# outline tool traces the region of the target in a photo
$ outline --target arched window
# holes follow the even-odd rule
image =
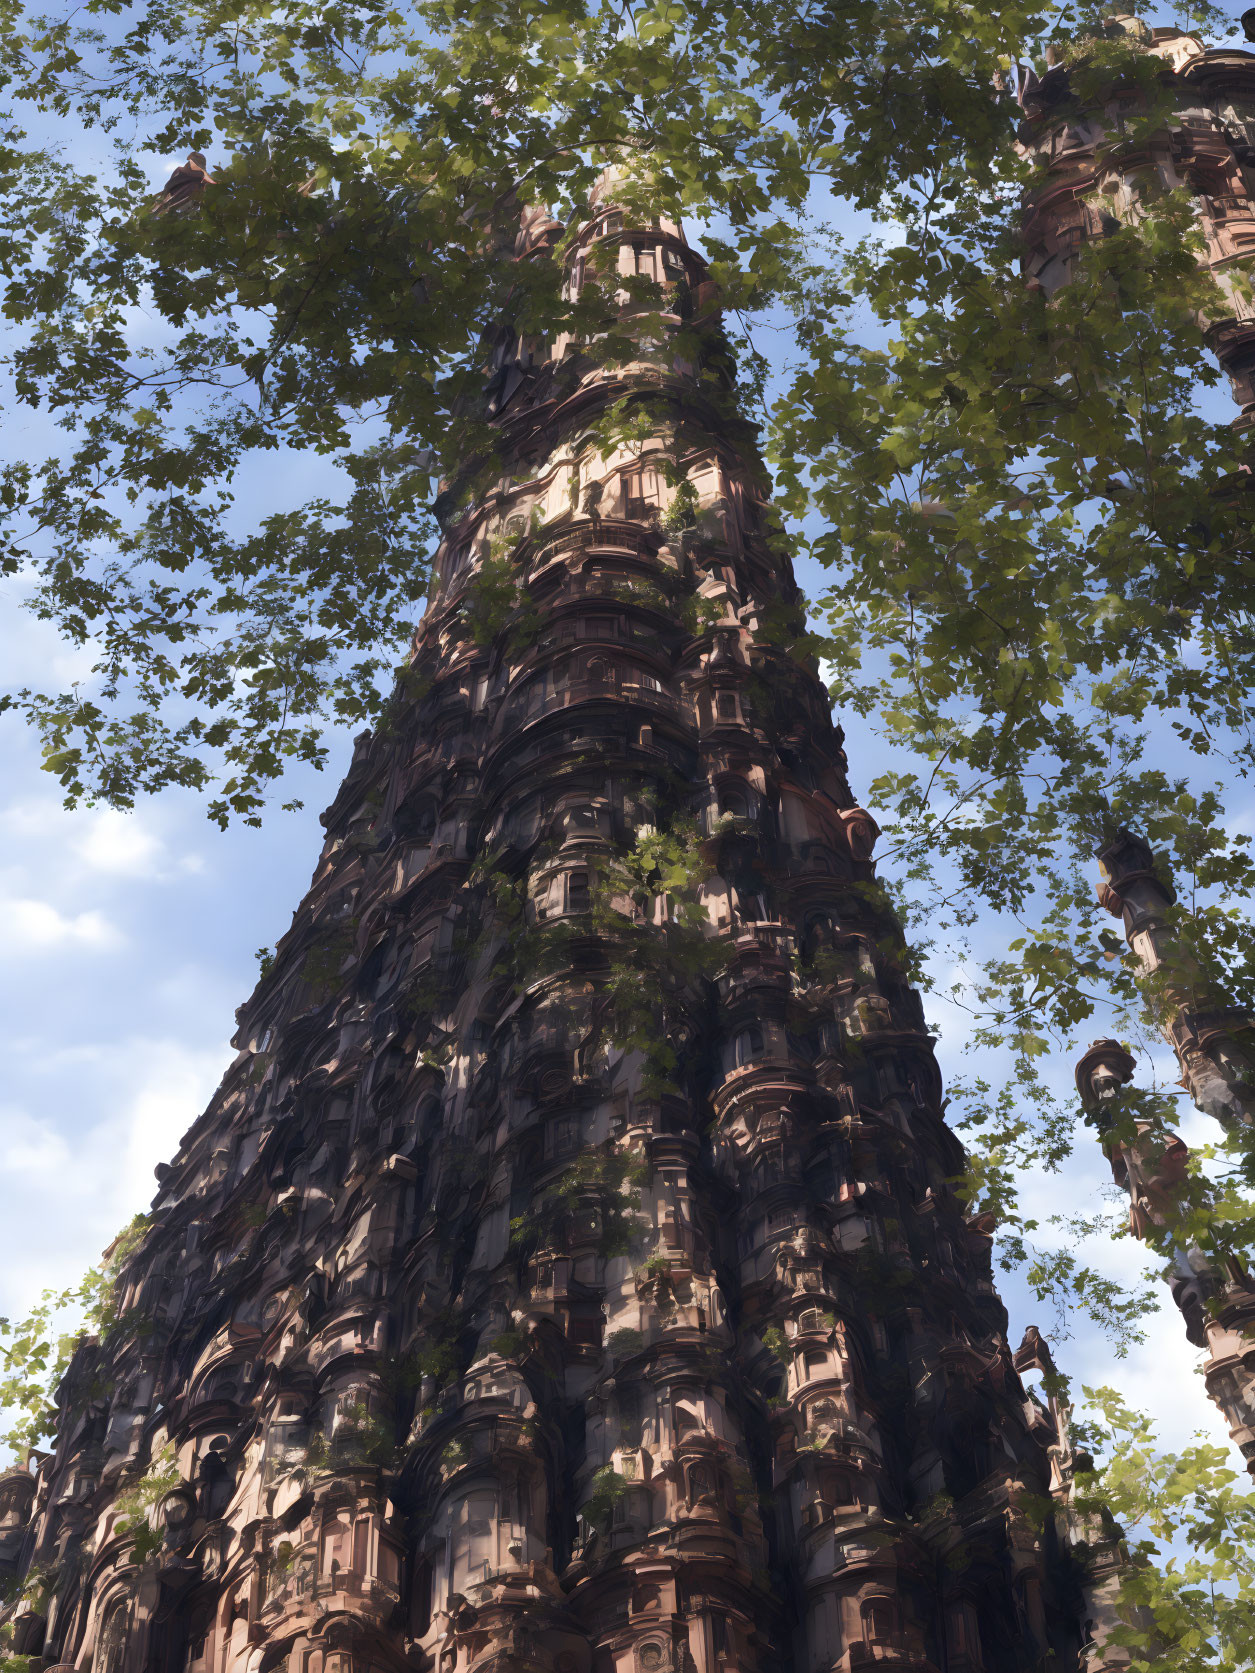
[[[219,1449],[224,1443],[214,1443],[211,1449],[200,1461],[198,1473],[198,1494],[202,1514],[211,1519],[221,1516],[229,1504],[233,1495],[234,1485],[232,1475]]]
[[[469,1584],[484,1580],[496,1565],[497,1531],[500,1525],[496,1491],[480,1490],[468,1494],[454,1528],[453,1545],[453,1590],[462,1590]]]
[[[567,911],[571,913],[588,913],[591,909],[591,901],[589,875],[586,870],[569,872],[567,880]]]
[[[677,1402],[674,1417],[676,1438],[680,1439],[689,1434],[694,1433],[701,1429],[702,1425],[697,1413],[690,1407]]]
[[[892,1645],[897,1627],[897,1612],[892,1598],[868,1598],[863,1607],[863,1636],[869,1645]]]
[[[797,1320],[797,1326],[799,1333],[804,1333],[821,1330],[823,1326],[823,1317],[821,1311],[817,1308],[809,1308],[802,1311]]]
[[[829,1365],[828,1356],[826,1352],[816,1349],[811,1349],[804,1354],[804,1364],[808,1380],[816,1376],[822,1375]]]
[[[957,1499],[975,1490],[989,1472],[994,1457],[988,1428],[973,1418],[957,1422],[952,1430],[950,1455],[947,1461],[947,1487]]]
[[[1232,185],[1225,172],[1213,163],[1204,161],[1196,161],[1188,166],[1187,173],[1190,186],[1194,193],[1210,198],[1226,196],[1232,192]]]
[[[635,1448],[640,1446],[643,1429],[641,1395],[639,1389],[631,1386],[620,1386],[615,1393],[621,1443],[626,1447]]]
[[[732,893],[735,910],[738,917],[743,923],[762,922],[767,916],[765,895],[753,885],[758,880],[751,876],[743,876],[733,883]]]
[[[695,1503],[701,1496],[711,1494],[713,1490],[713,1485],[708,1467],[701,1463],[692,1465],[689,1471],[689,1503]]]
[[[519,1148],[511,1175],[511,1183],[509,1203],[509,1216],[512,1221],[527,1214],[532,1203],[534,1177],[539,1164],[538,1148],[534,1142]]]
[[[186,1673],[201,1673],[209,1666],[211,1651],[210,1639],[213,1623],[213,1606],[209,1602],[196,1605],[189,1619],[185,1663]]]
[[[886,1597],[875,1597],[865,1601],[862,1606],[862,1615],[865,1641],[870,1645],[889,1645],[895,1640],[896,1614],[892,1600]]]
[[[737,1034],[734,1041],[734,1060],[736,1068],[743,1067],[762,1057],[765,1051],[764,1038],[762,1028],[757,1024],[752,1024]]]
[[[717,715],[720,721],[736,722],[740,719],[738,699],[736,693],[728,691],[720,691],[717,698]]]
[[[238,1396],[240,1367],[236,1364],[229,1363],[213,1369],[205,1379],[198,1393],[199,1402],[235,1402]]]
[[[835,921],[831,916],[824,914],[811,919],[806,931],[804,943],[804,952],[807,962],[811,962],[821,949],[830,948],[834,945],[837,931]]]
[[[719,788],[719,813],[740,818],[747,818],[751,817],[749,797],[744,789],[735,785],[726,785]]]
[[[573,1343],[597,1347],[601,1346],[604,1318],[597,1303],[573,1302],[571,1308],[568,1324],[568,1337]]]
[[[0,1530],[10,1530],[23,1527],[28,1517],[35,1490],[35,1479],[24,1474],[11,1476],[7,1481],[0,1481]]]
[[[411,1636],[422,1637],[429,1630],[432,1610],[432,1593],[433,1575],[430,1560],[425,1555],[418,1558],[414,1567],[411,1600]]]
[[[483,1017],[476,1017],[472,1023],[469,1031],[468,1042],[469,1052],[477,1061],[487,1054],[490,1047],[494,1030],[491,1022]]]
[[[831,1506],[844,1506],[858,1503],[853,1483],[847,1471],[825,1470],[820,1473],[819,1484],[820,1495],[824,1502]]]
[[[125,1600],[117,1600],[109,1606],[101,1624],[96,1650],[93,1660],[93,1673],[119,1673],[124,1659],[127,1630],[128,1607]]]
[[[340,1575],[350,1568],[352,1555],[352,1529],[350,1513],[346,1510],[339,1512],[325,1523],[322,1532],[322,1550],[321,1573],[324,1579],[330,1579],[334,1586]]]
[[[556,1156],[565,1156],[579,1148],[581,1133],[581,1123],[578,1117],[562,1116],[553,1121],[551,1132],[552,1144],[552,1153]]]
[[[435,799],[430,793],[420,792],[408,796],[398,807],[393,820],[394,829],[398,838],[421,845],[429,844],[433,836],[437,820],[437,805]]]
[[[659,484],[657,472],[652,466],[642,466],[624,473],[622,480],[624,514],[628,519],[646,520],[659,503]]]

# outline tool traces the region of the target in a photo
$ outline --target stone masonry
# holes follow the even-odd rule
[[[1255,304],[1243,275],[1255,248],[1255,52],[1228,47],[1205,48],[1199,38],[1169,26],[1151,28],[1133,15],[1108,18],[1105,31],[1159,61],[1164,122],[1148,132],[1138,120],[1144,111],[1143,93],[1114,74],[1104,92],[1083,103],[1074,90],[1066,63],[1053,63],[1040,80],[1031,71],[1019,80],[1018,95],[1025,114],[1019,137],[1024,153],[1042,169],[1028,200],[1024,231],[1027,279],[1050,296],[1067,282],[1081,247],[1125,223],[1136,222],[1150,203],[1164,191],[1185,190],[1193,196],[1203,244],[1202,257],[1234,310],[1211,328],[1210,339],[1240,409],[1238,424],[1245,429],[1255,423]],[[1243,17],[1249,33],[1255,30],[1254,9]]]
[[[636,359],[610,367],[579,342],[536,343],[502,328],[484,400],[497,451],[448,487],[430,602],[386,724],[359,740],[310,887],[239,1023],[237,1058],[160,1178],[151,1217],[120,1275],[120,1325],[82,1346],[62,1387],[56,1447],[0,1479],[0,1563],[26,1579],[13,1615],[14,1649],[64,1673],[631,1673],[1005,1673],[1123,1666],[1103,1645],[1118,1538],[1077,1523],[1064,1418],[1021,1380],[1050,1361],[1035,1331],[1013,1353],[990,1272],[991,1225],[965,1212],[933,1049],[871,861],[876,825],[854,800],[824,685],[796,645],[803,617],[750,429],[732,410],[732,366],[710,281],[676,225],[631,220],[606,196],[578,228],[527,219],[513,259],[560,262],[569,287],[599,285],[619,322],[643,314]]]

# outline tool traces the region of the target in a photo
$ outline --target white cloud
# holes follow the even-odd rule
[[[203,1108],[230,1056],[223,1050],[192,1050],[170,1039],[129,1038],[95,1054],[94,1077],[107,1083],[103,1115],[92,1125],[69,1139],[57,1114],[41,1117],[11,1106],[0,1110],[6,1142],[5,1167],[0,1174],[0,1218],[9,1257],[0,1269],[0,1314],[22,1311],[44,1287],[70,1285],[97,1260],[114,1235],[136,1213],[147,1209],[155,1192],[154,1165],[174,1155],[180,1137]],[[53,1060],[46,1067],[53,1084],[65,1066]],[[71,1070],[77,1069],[82,1054],[75,1052]]]
[[[1127,1370],[1112,1379],[1134,1408],[1153,1414],[1160,1444],[1174,1450],[1184,1447],[1201,1432],[1212,1443],[1226,1447],[1230,1445],[1227,1426],[1219,1410],[1209,1398],[1200,1371],[1203,1356],[1186,1341],[1180,1319],[1173,1312],[1165,1321],[1164,1341],[1147,1343],[1147,1348]]]
[[[52,796],[37,796],[14,802],[0,810],[0,830],[12,863],[6,868],[12,887],[38,885],[39,894],[97,891],[100,879],[136,880],[146,885],[204,872],[202,853],[182,844],[173,854],[164,828],[170,824],[164,810],[145,808],[132,812],[103,808],[66,810]]]
[[[63,913],[46,900],[19,897],[0,900],[0,921],[6,926],[0,946],[11,955],[35,953],[64,948],[103,950],[118,945],[122,938],[119,932],[99,910],[93,909],[77,913]]]
[[[65,691],[77,685],[82,692],[97,683],[92,671],[101,650],[94,639],[80,645],[64,637],[52,623],[37,617],[22,607],[24,595],[34,590],[36,578],[29,576],[8,578],[0,595],[0,602],[7,606],[0,615],[0,658],[4,663],[6,685],[13,687],[29,685],[40,690]],[[35,436],[29,435],[27,441],[36,445]]]
[[[139,814],[128,814],[113,810],[95,810],[84,822],[84,827],[72,842],[72,851],[89,872],[118,876],[145,877],[152,881],[166,870],[166,846],[163,840]]]
[[[67,1162],[69,1153],[64,1137],[50,1127],[31,1118],[26,1111],[9,1106],[0,1107],[0,1120],[5,1136],[5,1170],[12,1183],[15,1175],[22,1181],[39,1183],[53,1177],[57,1169]]]
[[[61,805],[51,798],[34,798],[14,802],[0,810],[0,828],[15,839],[37,840],[59,833],[65,826],[67,815]]]

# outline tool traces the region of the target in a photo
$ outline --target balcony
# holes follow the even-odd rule
[[[1204,209],[1216,222],[1229,222],[1237,220],[1255,220],[1255,203],[1248,195],[1224,194],[1222,195],[1201,197],[1200,201]]]
[[[904,1673],[934,1673],[934,1664],[922,1653],[885,1641],[874,1641],[870,1643],[857,1643],[850,1646],[847,1657],[842,1657],[842,1662],[853,1673],[857,1670],[875,1667],[886,1670],[900,1670]]]
[[[597,548],[651,557],[661,542],[660,532],[643,523],[615,517],[582,520],[548,534],[543,533],[537,538],[535,555],[531,567],[535,571],[563,554]]]
[[[546,693],[543,697],[511,712],[509,700],[499,716],[495,730],[499,741],[502,736],[515,736],[535,723],[561,711],[607,702],[646,708],[672,719],[686,715],[680,703],[668,693],[633,681],[597,680],[586,678],[574,680],[564,688]]]

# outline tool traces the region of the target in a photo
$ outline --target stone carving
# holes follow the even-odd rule
[[[239,1012],[238,1058],[160,1176],[150,1228],[122,1271],[120,1314],[144,1326],[85,1347],[65,1381],[56,1447],[0,1486],[0,1558],[12,1573],[48,1575],[37,1630],[45,1664],[113,1673],[815,1673],[1100,1666],[1074,1602],[1066,1425],[1019,1383],[991,1279],[988,1239],[949,1184],[963,1169],[920,1010],[893,958],[901,934],[866,887],[876,826],[855,802],[819,673],[785,652],[779,623],[803,624],[801,601],[765,519],[766,473],[734,416],[712,285],[676,225],[633,225],[606,200],[574,232],[533,216],[519,233],[518,259],[656,276],[668,331],[630,367],[607,368],[573,343],[522,346],[503,324],[487,411],[497,431],[499,480],[465,500],[451,483],[431,600],[413,649],[416,679],[384,730],[358,741],[309,890],[258,989]],[[506,551],[527,610],[473,631],[482,553]],[[589,428],[625,397],[657,425],[653,441],[592,448]],[[179,1482],[153,1495],[146,1539],[120,1513],[165,1457]],[[690,858],[692,891],[650,873],[645,856],[664,839]],[[666,532],[674,471],[644,470],[654,453],[686,475],[682,542]],[[1058,1526],[1031,1525],[1014,1507],[1054,1493]],[[691,332],[711,351],[698,370]]]
[[[1081,245],[1140,218],[1147,200],[1166,189],[1183,188],[1193,193],[1206,245],[1204,259],[1232,302],[1233,314],[1210,327],[1210,343],[1230,380],[1242,429],[1255,423],[1255,317],[1246,285],[1233,283],[1234,272],[1255,252],[1255,192],[1249,165],[1255,157],[1255,53],[1228,47],[1205,49],[1196,38],[1170,26],[1151,28],[1132,16],[1107,19],[1106,32],[1122,35],[1163,64],[1162,86],[1169,91],[1174,111],[1163,127],[1130,140],[1131,88],[1114,79],[1099,107],[1081,110],[1071,88],[1067,66],[1055,62],[1042,78],[1023,77],[1017,91],[1026,116],[1019,133],[1022,149],[1045,166],[1044,178],[1034,188],[1025,208],[1026,271],[1030,283],[1050,294],[1066,283]]]

